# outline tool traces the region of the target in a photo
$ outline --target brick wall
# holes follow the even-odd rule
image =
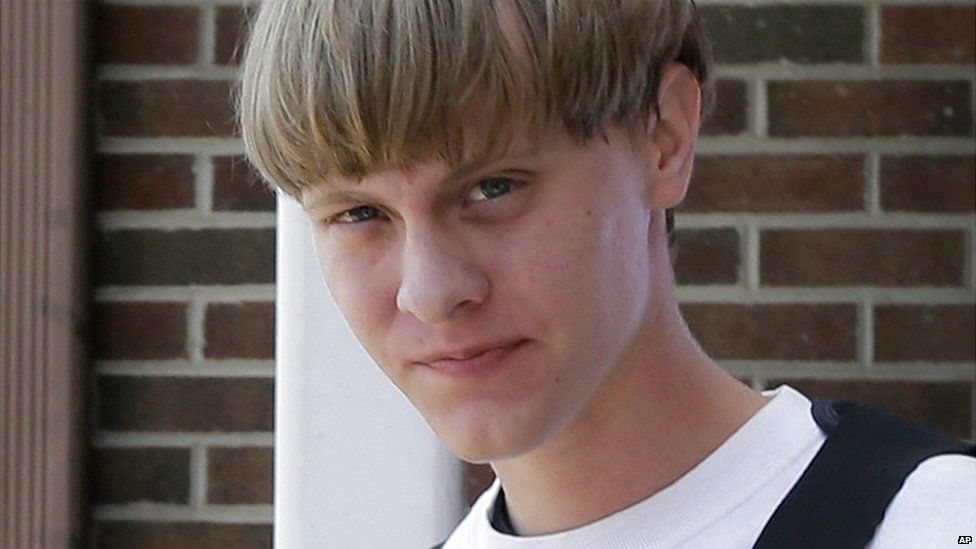
[[[680,297],[686,317],[705,348],[734,374],[760,390],[786,381],[813,396],[828,395],[877,403],[962,437],[974,437],[974,303],[976,276],[974,253],[974,3],[843,0],[827,4],[699,1],[719,60],[718,108],[707,124],[691,191],[678,213]],[[273,196],[261,189],[241,159],[227,93],[235,72],[234,49],[241,24],[241,6],[234,0],[104,0],[96,6],[96,172],[93,201],[98,227],[94,300],[93,512],[97,547],[268,547],[271,537],[274,249]],[[484,469],[471,468],[470,492],[486,482]]]
[[[260,186],[243,161],[241,143],[235,136],[228,90],[235,73],[234,48],[241,25],[241,4],[232,2],[155,0],[100,2],[96,7],[96,149],[93,204],[98,226],[93,313],[94,381],[92,487],[96,546],[110,548],[269,547],[271,543],[273,411],[274,196]]]
[[[750,3],[702,2],[701,10],[714,45],[720,79],[718,115],[707,125],[692,186],[679,212],[679,293],[686,319],[706,350],[734,374],[761,390],[787,381],[812,396],[835,396],[879,404],[962,437],[974,438],[974,178],[974,30],[976,15],[972,2],[948,6],[931,2]]]

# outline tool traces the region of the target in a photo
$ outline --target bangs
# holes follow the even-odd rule
[[[495,157],[505,154],[515,136],[528,136],[559,123],[579,140],[586,140],[610,123],[631,123],[652,110],[660,73],[669,61],[682,60],[694,71],[703,87],[703,106],[710,96],[707,69],[707,53],[686,35],[699,33],[691,4],[686,1],[559,0],[280,0],[262,3],[250,33],[238,88],[238,112],[247,155],[269,183],[296,197],[304,186],[325,182],[330,174],[358,178],[383,167],[404,166],[421,159],[438,158],[455,167],[468,156]]]

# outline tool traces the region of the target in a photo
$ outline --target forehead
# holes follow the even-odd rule
[[[315,184],[302,188],[301,201],[307,207],[311,204],[355,195],[358,188],[370,187],[377,182],[394,183],[398,185],[410,185],[418,181],[435,181],[441,184],[464,180],[495,165],[509,162],[528,161],[554,151],[571,140],[565,130],[554,128],[546,131],[527,131],[523,129],[513,129],[504,142],[493,144],[487,143],[480,137],[467,138],[464,142],[464,151],[456,161],[451,161],[449,155],[429,153],[400,165],[387,165],[378,167],[362,175],[333,173],[328,175]]]
[[[302,191],[301,201],[306,210],[318,209],[328,205],[365,202],[402,197],[403,189],[413,187],[413,196],[444,196],[451,193],[455,186],[470,183],[476,178],[490,177],[495,171],[508,170],[550,174],[592,169],[596,165],[606,166],[624,158],[633,159],[640,156],[633,131],[621,126],[607,126],[591,139],[579,138],[563,127],[544,132],[517,135],[503,148],[495,149],[497,154],[467,154],[455,163],[436,157],[426,157],[402,166],[383,166],[361,176],[337,175],[324,179],[322,183],[305,187]]]

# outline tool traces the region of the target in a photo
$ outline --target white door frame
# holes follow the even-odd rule
[[[442,540],[461,518],[464,506],[461,464],[442,445],[419,414],[365,353],[341,316],[322,279],[314,255],[308,219],[296,201],[279,194],[277,224],[276,384],[274,536],[277,549],[346,547],[386,549],[392,547],[425,548]]]

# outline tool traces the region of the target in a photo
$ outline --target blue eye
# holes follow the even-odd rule
[[[340,224],[352,224],[364,222],[373,219],[380,213],[378,209],[372,206],[360,206],[355,208],[342,212],[333,217],[332,222]]]
[[[509,193],[514,186],[515,182],[511,178],[505,177],[491,177],[480,182],[472,189],[470,197],[472,201],[481,201],[494,199]]]

